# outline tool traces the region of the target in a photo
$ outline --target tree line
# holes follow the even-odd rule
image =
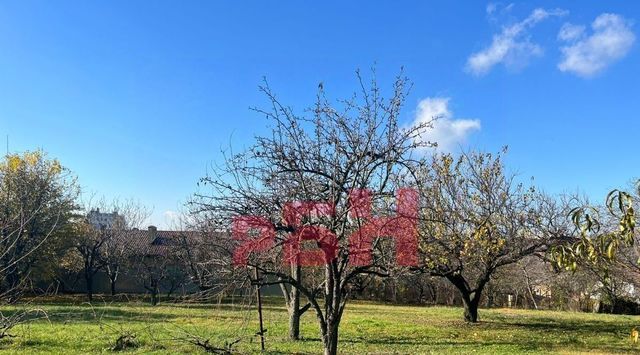
[[[158,243],[152,252],[146,249],[132,253],[131,238],[143,235],[146,210],[136,203],[102,204],[102,209],[118,211],[125,219],[110,228],[97,228],[86,220],[87,204],[80,203],[77,179],[56,160],[39,151],[6,156],[0,168],[2,210],[0,218],[0,274],[2,298],[11,303],[37,281],[53,280],[59,271],[78,273],[85,279],[88,298],[92,298],[94,277],[99,271],[108,275],[112,295],[116,293],[119,275],[127,270],[138,278],[156,305],[161,288],[172,290],[189,285],[190,293],[207,296],[229,294],[257,286],[280,287],[289,315],[289,337],[294,340],[300,337],[300,319],[307,311],[315,314],[326,354],[337,354],[341,318],[350,299],[367,298],[400,302],[463,304],[465,321],[477,323],[479,306],[512,306],[585,308],[580,302],[590,302],[588,290],[599,292],[612,311],[626,303],[629,285],[637,285],[638,269],[635,222],[638,194],[614,190],[601,206],[591,206],[586,198],[576,195],[551,196],[508,170],[503,161],[506,149],[496,153],[465,151],[459,154],[423,152],[438,145],[423,139],[438,119],[415,126],[403,126],[401,111],[411,85],[407,78],[399,74],[388,92],[380,88],[375,78],[367,80],[357,73],[358,91],[344,100],[330,100],[321,84],[314,104],[301,115],[282,102],[265,81],[259,88],[268,100],[267,109],[253,108],[266,118],[269,133],[255,138],[253,146],[239,152],[224,154],[225,161],[200,180],[198,192],[188,201],[182,236]],[[371,244],[371,255],[357,263],[348,239],[378,216],[396,216],[402,209],[396,197],[397,190],[408,187],[417,192],[416,237],[418,261],[414,266],[396,263],[397,244],[383,227]],[[233,265],[233,254],[242,242],[230,227],[238,216],[257,216],[268,224],[274,242],[247,253],[245,266]],[[308,237],[302,231],[320,227],[335,239],[335,252],[323,266],[305,267],[286,260],[293,241],[300,252],[318,250],[326,241]],[[294,223],[284,217],[291,201],[324,202],[332,206],[331,214],[304,209]],[[366,189],[369,209],[365,214],[350,199],[350,191]],[[264,231],[254,225],[249,234],[258,239]]]

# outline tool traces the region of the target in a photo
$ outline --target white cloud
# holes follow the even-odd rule
[[[514,5],[514,3],[510,3],[505,6],[504,6],[499,2],[491,2],[487,4],[486,8],[485,8],[488,19],[492,21],[497,19],[496,15],[504,15],[508,13],[513,9]]]
[[[464,143],[468,135],[472,132],[481,128],[480,121],[476,119],[454,119],[449,107],[450,98],[438,97],[426,98],[420,101],[417,108],[416,116],[413,125],[432,121],[434,118],[433,127],[421,135],[420,140],[425,141],[433,142],[438,144],[437,150],[443,152],[450,152],[456,149],[458,145]]]
[[[635,36],[631,29],[631,24],[624,18],[616,14],[603,13],[596,18],[591,25],[593,33],[589,37],[584,37],[582,32],[574,36],[567,33],[567,26],[574,25],[565,24],[560,31],[557,38],[570,43],[566,46],[560,47],[563,57],[558,67],[561,71],[571,72],[579,76],[590,77],[605,69],[609,65],[625,56],[629,51],[635,40]]]
[[[576,40],[583,36],[585,30],[585,26],[579,25],[574,25],[570,23],[565,23],[561,28],[558,34],[558,40],[569,41]]]
[[[531,42],[528,35],[528,30],[544,19],[554,16],[564,16],[567,12],[560,9],[548,10],[537,8],[525,19],[512,25],[503,27],[500,33],[494,35],[490,46],[478,52],[472,54],[467,61],[466,69],[474,75],[483,75],[487,73],[496,65],[501,63],[510,68],[520,68],[526,66],[530,58],[542,55],[543,51],[540,46]]]

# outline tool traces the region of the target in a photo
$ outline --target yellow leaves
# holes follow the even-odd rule
[[[17,155],[9,155],[7,158],[7,166],[9,170],[9,171],[14,172],[18,170],[22,164],[23,162],[21,158]]]
[[[30,166],[34,166],[38,164],[42,157],[42,153],[39,151],[36,151],[32,152],[28,152],[24,153],[24,161]]]
[[[448,170],[453,162],[453,159],[451,155],[447,154],[446,154],[442,156],[442,162],[445,169]]]
[[[43,155],[41,151],[35,151],[33,152],[26,152],[21,155],[17,154],[10,154],[5,157],[5,162],[4,166],[8,169],[9,172],[15,172],[22,168],[29,168],[37,166],[41,162]]]
[[[632,205],[631,195],[614,189],[607,197],[606,206],[611,216],[619,219],[618,228],[613,227],[608,230],[604,230],[606,226],[601,225],[599,211],[595,208],[590,206],[573,208],[570,212],[571,219],[581,239],[577,243],[567,244],[561,259],[558,264],[570,270],[576,270],[576,262],[584,262],[593,264],[608,263],[616,258],[616,253],[620,247],[633,245],[635,232],[635,212]]]
[[[464,242],[463,255],[470,256],[481,256],[485,255],[488,256],[493,255],[501,251],[506,244],[506,239],[499,233],[495,232],[495,226],[488,222],[483,222],[474,230]]]
[[[38,150],[31,152],[28,151],[22,154],[10,154],[5,157],[4,163],[0,165],[0,169],[6,169],[6,173],[16,173],[24,169],[27,172],[44,172],[53,175],[59,175],[64,169],[63,167],[57,159],[47,160],[43,151]]]
[[[62,166],[57,159],[54,159],[51,163],[49,169],[50,174],[55,175],[59,174],[62,170]]]
[[[10,172],[15,172],[24,167],[28,167],[37,165],[41,156],[39,152],[27,152],[22,155],[16,154],[10,154],[5,157],[5,165]]]

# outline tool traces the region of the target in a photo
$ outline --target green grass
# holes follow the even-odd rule
[[[461,319],[462,309],[442,307],[396,306],[352,301],[347,307],[341,328],[340,353],[406,354],[449,353],[500,354],[513,353],[632,353],[640,352],[640,346],[632,344],[629,338],[630,329],[638,323],[636,317],[565,312],[494,309],[480,311],[481,323],[473,325],[465,324]],[[117,337],[126,332],[136,333],[140,346],[125,353],[200,353],[200,349],[181,340],[185,332],[213,339],[212,343],[241,339],[235,350],[241,353],[256,353],[259,349],[259,339],[254,335],[257,329],[257,313],[248,308],[228,305],[182,305],[165,303],[155,307],[137,302],[108,304],[96,302],[93,306],[68,299],[64,302],[41,303],[37,306],[48,312],[48,319],[41,319],[16,327],[11,332],[15,337],[0,341],[0,352],[5,353],[63,353],[68,354],[111,353]],[[287,314],[278,299],[266,301],[264,319],[268,330],[266,338],[268,353],[286,353],[317,354],[322,350],[315,316],[309,311],[303,318],[302,341],[294,342],[286,340]],[[0,307],[4,315],[22,306]]]

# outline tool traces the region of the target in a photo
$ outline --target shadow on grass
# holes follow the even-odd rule
[[[353,344],[378,345],[382,347],[401,351],[402,347],[420,347],[425,350],[430,348],[435,351],[444,349],[459,348],[459,352],[469,352],[492,347],[501,347],[509,351],[514,351],[518,353],[531,352],[539,352],[552,353],[559,350],[567,350],[569,347],[578,352],[593,351],[608,353],[638,353],[638,349],[630,346],[610,344],[605,343],[587,347],[582,343],[576,340],[571,340],[560,343],[549,341],[531,339],[497,340],[484,340],[480,339],[476,340],[460,340],[436,338],[430,339],[419,339],[408,337],[377,337],[375,338],[344,338],[340,340],[341,345],[347,343]],[[309,341],[314,341],[319,343],[321,339],[309,339]]]
[[[185,317],[181,315],[161,312],[150,312],[126,310],[108,307],[108,309],[103,307],[89,308],[91,307],[73,309],[53,307],[46,309],[47,315],[46,319],[40,316],[36,318],[46,322],[47,320],[56,323],[64,323],[69,321],[78,322],[94,322],[99,319],[106,320],[118,320],[141,321],[139,322],[150,321],[171,320]],[[17,309],[15,310],[4,310],[5,317],[21,311]],[[193,316],[196,318],[201,316]]]
[[[611,323],[613,322],[591,321],[581,320],[581,321],[565,319],[561,320],[545,317],[539,317],[524,321],[516,319],[506,319],[490,320],[482,322],[496,328],[519,328],[542,333],[547,332],[567,332],[576,333],[576,335],[581,335],[586,333],[591,334],[600,334],[605,333],[619,335],[628,333],[635,323],[631,321],[627,322]]]

